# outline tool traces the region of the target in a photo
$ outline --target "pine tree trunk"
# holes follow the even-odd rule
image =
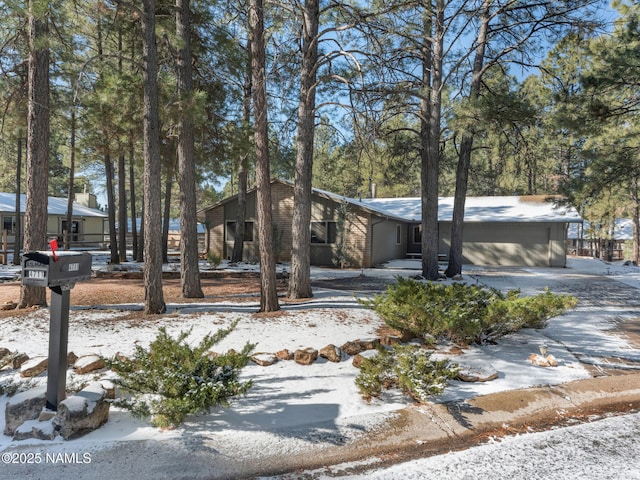
[[[249,20],[251,40],[254,111],[256,162],[257,199],[256,203],[258,230],[258,238],[260,246],[260,279],[261,285],[260,312],[272,312],[280,309],[278,301],[277,292],[272,220],[270,169],[268,145],[268,126],[266,89],[263,0],[250,0]]]
[[[448,265],[445,273],[448,278],[462,273],[464,212],[466,200],[468,181],[468,176],[475,133],[472,125],[467,132],[463,133],[456,174],[456,188],[454,198],[454,204]],[[488,36],[491,0],[484,0],[481,13],[481,22],[478,34],[469,95],[470,101],[479,98],[484,62],[485,52]]]
[[[134,165],[135,156],[134,151],[133,133],[130,133],[129,146],[129,185],[130,203],[131,225],[132,247],[133,250],[132,257],[135,261],[139,261],[138,256],[141,251],[139,247],[137,227],[136,189]]]
[[[233,251],[232,252],[231,261],[236,263],[243,261],[244,247],[244,236],[246,217],[246,210],[248,183],[248,155],[244,154],[240,160],[240,170],[238,176],[238,201],[235,230]],[[247,135],[247,144],[250,140],[248,131],[251,119],[251,106],[252,84],[251,62],[250,45],[247,45],[246,51],[247,61],[243,93],[243,135]]]
[[[200,298],[204,297],[200,282],[197,230],[196,203],[196,178],[193,124],[191,118],[191,105],[193,98],[193,86],[191,62],[190,33],[190,17],[189,0],[176,0],[176,32],[181,45],[178,58],[177,79],[181,113],[178,146],[178,177],[180,188],[180,220],[181,238],[180,242],[181,264],[181,278],[182,294],[184,298]]]
[[[443,27],[442,23],[443,7],[440,0],[436,12],[426,12],[425,25],[425,51],[423,55],[423,83],[427,91],[421,103],[422,124],[421,129],[421,154],[422,158],[421,181],[422,215],[422,276],[430,281],[439,279],[438,262],[438,199],[439,181],[441,110],[442,70],[443,48]]]
[[[158,67],[157,50],[155,32],[156,28],[155,15],[156,4],[155,0],[143,0],[142,24],[143,40],[143,81],[144,103],[143,109],[144,117],[143,123],[144,167],[143,181],[144,185],[144,257],[145,261],[143,273],[145,297],[145,304],[144,313],[149,314],[157,314],[165,312],[166,308],[163,295],[162,284],[162,249],[161,166],[159,136],[158,91],[157,79]]]
[[[121,154],[118,158],[118,221],[119,259],[120,262],[126,262],[127,260],[126,254],[127,234],[128,227],[127,222],[127,209],[126,186],[125,154]]]
[[[303,54],[301,70],[301,80],[298,113],[298,129],[296,155],[294,189],[294,204],[292,222],[292,244],[291,267],[288,296],[293,299],[312,297],[310,270],[310,256],[311,234],[310,230],[311,212],[312,178],[314,139],[315,115],[316,89],[315,89],[318,54],[319,6],[318,0],[305,0],[303,12]]]
[[[164,264],[168,264],[168,243],[169,227],[171,208],[172,189],[177,159],[177,155],[172,158],[167,165],[167,169],[165,179],[165,192],[162,227],[162,260]]]
[[[29,5],[28,30],[29,44],[28,69],[28,99],[26,181],[26,207],[24,219],[24,251],[45,250],[47,242],[49,151],[50,129],[49,90],[49,67],[50,57],[47,38],[49,31],[46,11],[42,17],[36,17],[35,0],[30,0]],[[46,304],[46,291],[45,287],[23,286],[21,290],[20,308]]]
[[[237,263],[243,261],[244,239],[244,234],[246,218],[247,180],[247,170],[243,164],[240,169],[238,176],[238,195],[236,221],[234,236],[234,244],[231,258],[231,262]],[[242,158],[242,163],[246,162],[246,160]]]
[[[76,129],[76,124],[75,105],[73,105],[71,113],[71,128],[70,151],[70,161],[68,185],[67,207],[66,224],[66,228],[64,231],[64,247],[66,250],[70,250],[72,245],[72,231],[74,194],[75,159]]]
[[[110,154],[106,153],[104,157],[105,172],[106,184],[109,231],[110,249],[110,264],[119,264],[118,246],[116,226],[116,207],[113,177],[114,179],[113,165]]]

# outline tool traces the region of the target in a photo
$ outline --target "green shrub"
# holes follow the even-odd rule
[[[360,368],[360,372],[356,379],[356,384],[362,396],[366,399],[379,396],[382,391],[394,387],[399,388],[407,395],[418,401],[426,401],[429,396],[440,394],[444,389],[449,379],[455,378],[459,368],[448,360],[432,360],[430,351],[423,349],[416,345],[395,345],[390,349],[380,348],[375,356],[369,358],[365,358]]]
[[[388,287],[383,294],[376,295],[370,300],[360,300],[361,303],[373,309],[393,328],[409,331],[420,337],[431,336],[438,338],[445,338],[465,344],[493,341],[499,337],[526,327],[531,328],[543,328],[549,318],[560,314],[567,309],[575,307],[577,300],[572,296],[552,294],[547,288],[543,294],[520,298],[520,290],[511,290],[505,294],[495,289],[461,283],[447,285],[432,283],[425,283],[410,279],[398,277],[395,284]]]
[[[185,342],[192,330],[182,332],[175,338],[168,335],[165,329],[161,328],[157,337],[147,349],[136,345],[135,358],[107,360],[109,367],[118,374],[117,384],[133,395],[129,398],[118,400],[116,404],[131,411],[135,417],[150,418],[153,424],[159,427],[174,427],[180,425],[187,415],[206,412],[213,406],[228,406],[230,398],[246,393],[251,386],[251,382],[240,382],[238,378],[240,371],[247,363],[254,345],[247,343],[241,353],[233,352],[217,356],[208,355],[209,349],[229,334],[236,326],[237,320],[230,327],[205,336],[197,346],[192,347]]]

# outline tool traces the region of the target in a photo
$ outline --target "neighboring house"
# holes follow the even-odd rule
[[[570,225],[568,232],[568,247],[571,254],[582,256],[600,257],[605,258],[610,255],[610,260],[620,260],[624,259],[625,243],[633,241],[633,223],[632,219],[626,218],[619,218],[615,220],[615,226],[612,233],[609,226],[593,224],[586,220],[582,225]]]
[[[343,251],[349,257],[351,266],[371,267],[392,259],[421,256],[421,198],[396,198],[352,199],[314,188],[312,198],[311,247],[311,262],[315,265],[333,265]],[[564,267],[566,263],[567,224],[583,222],[573,208],[557,207],[543,196],[513,197],[471,197],[466,200],[463,254],[465,263],[484,265],[542,266]],[[237,194],[199,212],[200,220],[206,224],[208,249],[226,258],[230,257],[233,247],[237,202]],[[291,249],[291,220],[293,213],[293,185],[283,180],[273,180],[272,185],[273,219],[278,261],[289,261]],[[255,189],[248,192],[245,230],[244,259],[257,261],[259,248],[256,227]],[[439,203],[439,252],[446,257],[449,249],[453,202],[453,198],[440,198]],[[341,222],[341,213],[348,211],[346,222]]]
[[[100,247],[105,244],[105,232],[107,232],[107,214],[97,208],[97,203],[94,195],[86,193],[76,194],[76,200],[73,204],[72,224],[70,230],[72,245],[85,248]],[[63,234],[67,229],[67,198],[48,197],[48,208],[47,237],[62,240]],[[0,217],[3,235],[6,231],[7,242],[12,248],[15,241],[15,233],[16,193],[0,193]],[[24,214],[26,206],[26,195],[22,194],[20,201],[21,218],[20,223],[22,232],[24,232]]]

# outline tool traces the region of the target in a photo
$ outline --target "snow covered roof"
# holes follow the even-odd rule
[[[559,206],[545,196],[488,196],[484,197],[467,197],[465,204],[465,222],[557,222],[578,223],[582,222],[582,218],[573,207]],[[381,213],[403,218],[408,221],[417,222],[421,221],[421,199],[416,197],[409,198],[386,198],[364,199],[359,202]],[[453,197],[439,197],[438,221],[452,221],[454,201]]]
[[[63,198],[48,196],[48,215],[54,215],[63,216],[67,214],[67,199]],[[106,213],[100,210],[87,207],[76,202],[73,202],[73,215],[85,217],[107,217]],[[0,212],[9,213],[15,213],[16,205],[15,206],[16,193],[8,193],[0,192]],[[20,200],[20,212],[24,213],[26,209],[26,195],[22,193]]]

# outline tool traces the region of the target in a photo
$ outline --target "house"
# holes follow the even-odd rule
[[[625,244],[633,241],[633,220],[629,218],[617,218],[613,225],[608,225],[591,222],[585,220],[583,224],[570,225],[568,232],[568,250],[570,254],[581,256],[588,256],[607,259],[612,261],[624,259],[625,249]]]
[[[421,256],[421,198],[387,198],[353,199],[318,189],[312,189],[311,263],[315,265],[333,265],[341,252],[347,253],[351,266],[371,267],[392,259]],[[463,253],[465,263],[484,265],[543,266],[565,267],[566,263],[567,224],[583,222],[572,207],[558,207],[542,196],[511,196],[507,197],[471,197],[466,200]],[[199,212],[201,220],[206,225],[208,249],[226,258],[230,257],[233,246],[238,196],[232,196]],[[291,248],[291,220],[293,213],[293,185],[283,180],[272,180],[272,193],[274,233],[277,261],[289,261]],[[255,189],[248,192],[245,230],[244,259],[258,260],[258,246],[256,228]],[[454,198],[439,198],[439,250],[442,255],[448,255]],[[346,211],[346,221],[340,220]]]
[[[72,236],[71,241],[78,246],[87,247],[103,246],[105,239],[105,234],[107,226],[107,214],[97,208],[96,196],[86,193],[78,193],[73,204],[73,210],[72,223],[70,231]],[[67,198],[48,197],[48,209],[47,238],[56,237],[62,240],[63,234],[67,229]],[[0,219],[2,227],[3,237],[6,236],[6,242],[12,246],[15,241],[16,220],[16,193],[0,193]],[[24,214],[26,207],[26,195],[22,194],[20,198],[20,207],[21,217],[20,224],[22,232],[24,228]]]

